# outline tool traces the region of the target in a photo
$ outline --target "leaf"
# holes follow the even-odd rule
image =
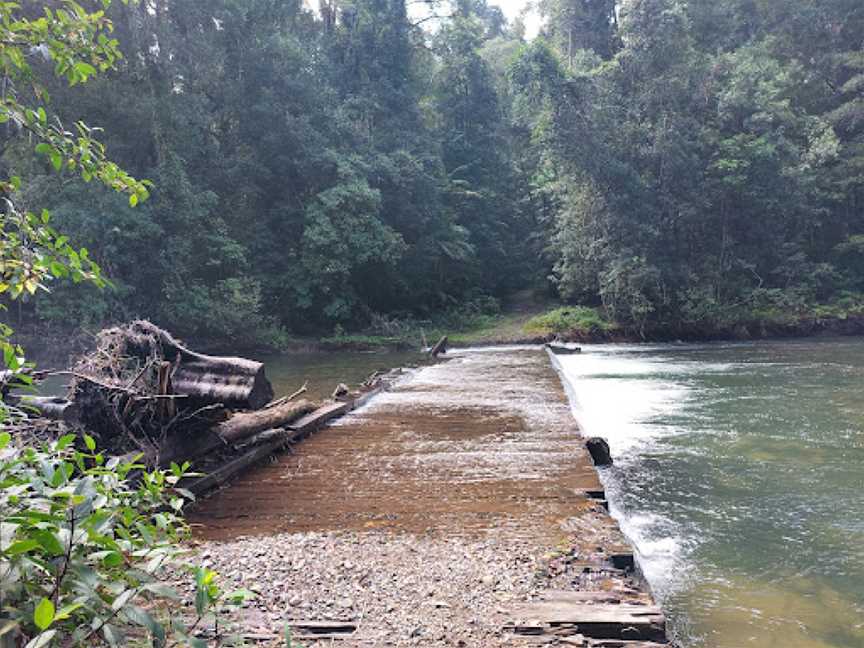
[[[2,432],[0,435],[0,451],[7,446],[11,439],[11,434],[7,432]]]
[[[129,203],[131,207],[134,207],[138,205],[139,199],[137,194],[131,194],[129,198]]]
[[[20,625],[18,621],[9,620],[4,623],[0,628],[0,638],[19,627]]]
[[[64,555],[65,551],[63,546],[55,534],[46,530],[42,530],[33,534],[43,548],[50,553],[56,556]]]
[[[104,556],[103,560],[103,564],[108,567],[117,567],[123,563],[123,557],[121,553],[114,551],[106,552],[105,558]]]
[[[174,588],[162,583],[149,583],[143,586],[143,589],[152,593],[160,597],[178,601],[182,600],[182,598]]]
[[[34,611],[34,621],[37,627],[44,632],[52,623],[55,617],[55,608],[53,603],[47,598],[43,597],[39,604],[36,607]]]
[[[124,614],[129,621],[146,628],[152,634],[153,640],[154,648],[161,648],[165,643],[165,631],[162,625],[153,618],[147,611],[140,607],[136,606],[129,606],[124,610]]]
[[[55,621],[61,621],[69,618],[74,611],[82,607],[84,605],[81,603],[73,603],[62,608],[56,613],[55,617]]]
[[[112,602],[111,609],[114,611],[116,611],[123,607],[133,597],[135,593],[134,589],[130,588],[125,590]]]
[[[113,626],[105,624],[102,629],[103,635],[110,646],[117,646],[121,645],[123,641],[123,637],[119,630]]]
[[[83,436],[84,442],[86,446],[91,452],[95,450],[96,446],[96,442],[90,435],[84,434]]]
[[[195,606],[196,612],[199,616],[203,615],[208,603],[208,598],[206,590],[202,589],[198,589],[196,592],[195,601]]]
[[[56,630],[49,630],[38,635],[26,644],[25,648],[41,648],[49,643],[56,633]]]
[[[4,552],[5,554],[10,556],[28,552],[41,545],[37,540],[30,539],[16,542],[9,546]]]

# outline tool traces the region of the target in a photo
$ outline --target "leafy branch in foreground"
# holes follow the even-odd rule
[[[130,637],[154,646],[208,645],[195,634],[211,622],[218,638],[218,616],[225,607],[242,600],[248,592],[222,593],[213,571],[185,564],[180,543],[188,536],[188,527],[181,516],[182,504],[191,495],[177,486],[189,467],[172,465],[171,471],[148,472],[134,460],[103,456],[90,436],[67,434],[40,449],[25,446],[22,438],[11,439],[21,413],[0,402],[0,644],[39,648],[53,643],[65,646],[121,645]],[[54,74],[75,86],[112,67],[120,57],[117,41],[109,37],[114,27],[104,14],[112,0],[100,0],[94,12],[71,0],[60,0],[58,9],[44,8],[42,16],[30,18],[17,2],[0,2],[0,73],[4,78],[0,103],[0,123],[11,123],[36,142],[35,151],[46,156],[57,172],[78,172],[85,181],[98,180],[113,190],[127,194],[132,207],[148,197],[151,183],[133,178],[106,157],[105,146],[93,137],[97,130],[77,121],[72,132],[47,114],[48,94],[37,73],[50,61]],[[0,294],[13,299],[45,289],[52,279],[69,278],[102,286],[106,283],[86,249],[76,249],[51,225],[49,212],[20,211],[11,199],[22,183],[17,176],[0,181],[5,208],[0,211]],[[0,386],[4,394],[11,386],[29,384],[22,348],[10,342],[11,328],[0,322],[0,347],[6,367]],[[185,617],[178,610],[180,597],[164,580],[182,570],[194,572],[196,583],[195,609]],[[29,105],[19,99],[27,93],[35,99]]]
[[[132,638],[145,639],[153,646],[185,645],[206,646],[192,634],[210,623],[218,630],[218,616],[226,605],[242,601],[247,594],[244,590],[225,595],[218,587],[215,572],[186,564],[180,544],[190,533],[180,511],[191,494],[176,485],[187,473],[188,465],[172,465],[170,471],[145,472],[142,465],[115,457],[105,460],[90,437],[83,435],[83,451],[75,447],[76,435],[68,434],[42,450],[16,448],[10,444],[10,433],[0,433],[0,572],[0,640],[5,634],[27,642],[28,648],[48,645],[54,638],[62,645],[120,645]],[[179,578],[182,571],[194,571],[196,580],[195,609],[185,621],[177,611],[182,597],[164,581],[172,573]]]
[[[0,2],[0,71],[6,81],[0,101],[0,123],[11,122],[37,139],[36,151],[46,156],[57,171],[65,169],[77,170],[86,182],[96,178],[112,189],[128,194],[132,206],[148,197],[151,183],[135,179],[106,157],[105,147],[93,136],[98,130],[78,121],[73,131],[66,129],[58,118],[50,119],[44,105],[49,101],[49,95],[35,70],[39,61],[53,63],[53,73],[73,85],[86,82],[99,73],[111,69],[122,56],[116,39],[109,38],[114,26],[104,13],[112,0],[101,0],[99,11],[87,11],[77,2],[66,0],[56,10],[44,7],[44,14],[37,19],[28,19],[20,15],[20,4],[13,2]],[[25,90],[31,91],[37,103],[28,106],[19,99]],[[12,182],[5,182],[0,188],[7,192],[14,188]]]

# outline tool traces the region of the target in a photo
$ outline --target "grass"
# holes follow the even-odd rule
[[[470,346],[532,342],[557,335],[576,337],[602,336],[611,331],[618,330],[618,326],[601,315],[596,309],[579,306],[563,307],[559,304],[523,298],[512,303],[502,311],[494,314],[477,312],[448,313],[437,321],[421,323],[416,322],[394,327],[397,331],[385,336],[376,332],[356,333],[342,333],[320,339],[323,348],[340,349],[370,349],[379,348],[416,349],[424,345],[432,345],[444,335],[448,336],[450,344],[454,346]]]
[[[541,336],[555,335],[570,336],[589,336],[607,333],[618,328],[616,324],[605,318],[597,309],[581,306],[570,306],[555,309],[538,315],[532,318],[524,325],[525,333]]]
[[[435,322],[405,322],[389,335],[371,334],[339,334],[319,340],[322,348],[368,350],[385,348],[406,350],[434,344],[442,335],[447,335],[452,346],[476,346],[498,344],[528,343],[559,336],[565,339],[587,341],[627,339],[626,331],[617,323],[609,319],[599,309],[582,306],[563,306],[556,303],[522,300],[495,314],[474,312],[448,313]],[[864,316],[864,295],[850,292],[827,304],[767,305],[760,308],[742,309],[721,321],[716,320],[682,326],[681,322],[671,325],[656,324],[648,331],[647,339],[707,339],[744,336],[805,334],[820,329],[831,330],[832,323]]]

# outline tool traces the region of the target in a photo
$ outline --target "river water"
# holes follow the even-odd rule
[[[864,339],[727,344],[586,347],[582,355],[559,358],[570,388],[574,412],[587,433],[607,437],[617,464],[603,474],[614,515],[636,545],[647,578],[671,620],[674,633],[685,647],[726,648],[765,647],[790,648],[856,648],[864,645]]]

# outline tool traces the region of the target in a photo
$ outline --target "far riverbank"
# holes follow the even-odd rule
[[[512,299],[498,312],[464,314],[460,317],[447,317],[437,321],[391,321],[387,330],[369,329],[353,332],[338,331],[320,336],[287,336],[277,344],[264,344],[254,339],[204,339],[175,332],[193,347],[210,353],[259,357],[277,354],[307,354],[323,352],[418,352],[447,334],[451,348],[519,344],[541,344],[555,339],[583,344],[738,341],[824,336],[829,337],[864,335],[864,305],[817,305],[800,310],[751,312],[719,322],[712,321],[661,323],[648,323],[640,328],[623,326],[607,318],[600,309],[580,306],[569,306],[521,294]],[[25,324],[16,325],[15,341],[23,346],[29,358],[44,367],[67,366],[73,357],[90,349],[97,328],[60,327],[44,324]]]

